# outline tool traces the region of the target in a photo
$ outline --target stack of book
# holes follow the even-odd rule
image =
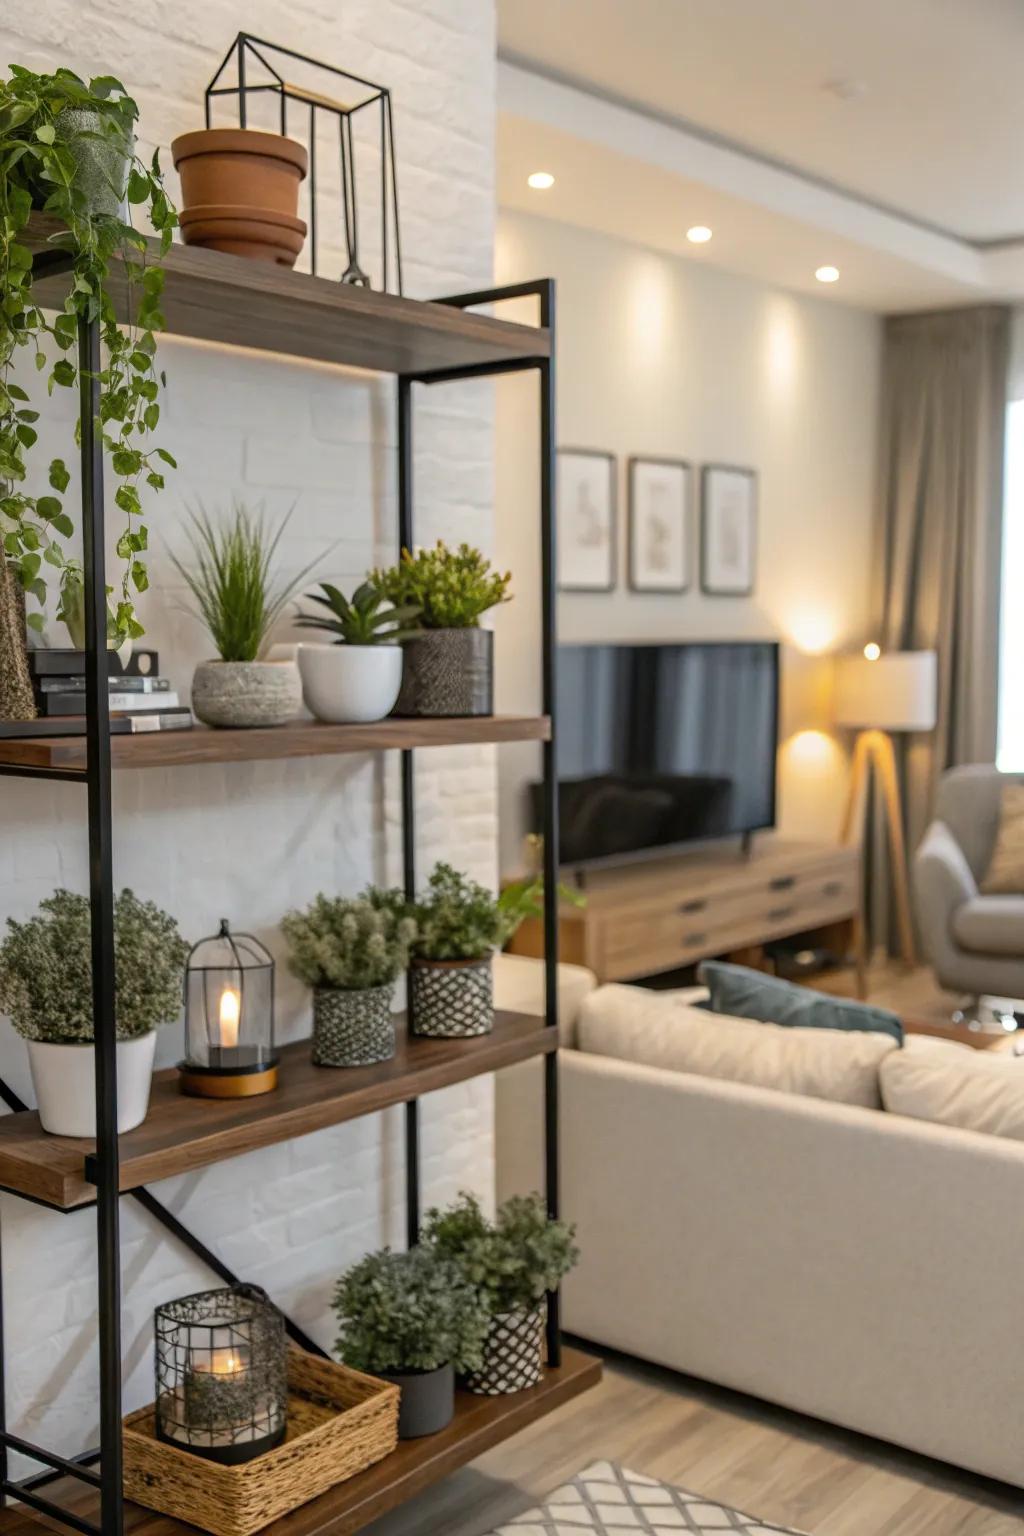
[[[111,734],[122,734],[187,729],[193,725],[191,710],[181,704],[178,694],[171,689],[169,680],[159,675],[159,660],[156,651],[136,650],[124,667],[114,652],[109,652],[108,696]],[[29,661],[39,718],[36,722],[21,722],[20,734],[45,736],[83,734],[86,728],[85,705],[85,652],[42,648],[29,651]]]

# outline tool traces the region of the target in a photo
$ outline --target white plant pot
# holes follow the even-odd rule
[[[365,646],[302,643],[297,650],[305,704],[320,721],[335,723],[367,723],[382,719],[390,713],[397,700],[402,681],[403,653],[401,645],[385,643]]]
[[[30,1065],[42,1128],[49,1134],[78,1137],[96,1137],[94,1050],[93,1044],[59,1044],[37,1041],[27,1041]],[[116,1042],[116,1054],[119,1133],[127,1132],[142,1123],[147,1114],[157,1038],[155,1030],[132,1039]]]

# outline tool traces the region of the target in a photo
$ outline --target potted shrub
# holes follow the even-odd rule
[[[316,897],[306,912],[292,912],[283,919],[282,928],[290,948],[290,965],[293,973],[313,989],[313,1060],[316,1065],[335,1067],[363,1066],[390,1059],[395,1053],[395,1031],[391,1008],[395,982],[407,963],[415,928],[401,891],[369,888],[359,899]]]
[[[401,1390],[398,1430],[401,1439],[417,1438],[444,1429],[453,1418],[455,1374],[479,1370],[483,1360],[483,1346],[490,1327],[490,1316],[477,1291],[452,1263],[442,1259],[430,1249],[420,1246],[404,1253],[385,1250],[366,1256],[339,1279],[333,1303],[342,1329],[335,1348],[347,1365],[397,1384]]]
[[[334,585],[321,583],[321,593],[307,593],[308,600],[321,604],[326,613],[300,614],[296,626],[333,635],[332,643],[299,646],[298,659],[305,704],[318,719],[329,722],[372,722],[386,717],[395,705],[401,684],[403,661],[401,643],[415,631],[404,627],[417,617],[420,610],[414,605],[397,608],[387,603],[380,592],[369,583],[361,584],[349,599]]]
[[[308,171],[308,152],[303,145],[283,135],[244,128],[208,128],[179,135],[170,146],[174,163],[180,174],[183,204],[180,219],[184,242],[292,267],[304,245],[307,224],[298,216],[299,188]]]
[[[114,77],[97,77],[86,83],[66,68],[43,76],[14,64],[0,84],[0,448],[0,554],[24,591],[43,606],[51,576],[64,591],[80,580],[80,570],[64,549],[75,528],[62,500],[71,476],[62,458],[50,461],[46,494],[31,494],[25,489],[38,416],[26,388],[10,379],[10,367],[19,348],[26,348],[48,387],[78,388],[77,337],[79,319],[98,319],[105,356],[99,378],[103,442],[117,483],[113,499],[126,518],[115,550],[123,567],[112,612],[117,646],[142,634],[133,599],[148,586],[141,490],[163,488],[163,467],[175,460],[152,440],[160,419],[160,376],[155,366],[156,334],[163,326],[161,257],[168,250],[177,219],[163,186],[158,156],[144,164],[133,151],[137,106]],[[71,254],[72,272],[62,312],[41,308],[35,299],[32,262],[39,231],[28,229],[34,211],[50,216],[48,245]],[[123,328],[118,323],[109,283],[116,260],[117,274],[128,278],[133,323]],[[143,206],[159,239],[156,259],[127,219],[129,206]],[[27,616],[28,627],[41,632],[44,614],[34,609]]]
[[[39,913],[23,924],[8,918],[8,934],[0,946],[0,1009],[8,1013],[16,1030],[26,1040],[42,1129],[57,1135],[88,1137],[96,1135],[93,1039],[90,902],[85,896],[61,889],[41,903]],[[115,958],[118,1100],[118,1131],[124,1133],[141,1123],[147,1114],[157,1028],[177,1017],[181,1005],[183,972],[188,950],[172,917],[126,888],[115,899]]]
[[[413,945],[410,975],[413,1030],[415,1034],[446,1038],[474,1036],[489,1033],[493,1025],[493,956],[512,936],[525,917],[539,915],[542,909],[542,885],[539,879],[507,886],[499,896],[440,861],[430,876],[426,893],[414,906],[417,935]]]
[[[481,552],[464,543],[454,552],[441,541],[432,549],[419,551],[414,555],[404,549],[398,565],[371,572],[369,580],[397,608],[412,606],[419,608],[418,631],[404,646],[405,664],[401,691],[394,711],[397,715],[443,717],[490,715],[493,711],[493,633],[480,627],[480,617],[492,607],[509,600],[507,590],[512,575],[495,573]]]
[[[310,571],[309,565],[290,581],[274,580],[273,565],[291,513],[274,530],[260,513],[252,514],[242,503],[235,503],[231,513],[214,522],[204,510],[191,513],[192,564],[187,564],[172,554],[171,559],[190,592],[195,606],[188,611],[208,629],[219,658],[201,663],[192,680],[192,708],[199,719],[210,726],[234,728],[282,725],[297,715],[301,706],[301,685],[295,661],[268,661],[261,658],[269,632],[283,609]]]
[[[545,1297],[578,1262],[574,1226],[549,1218],[541,1195],[513,1196],[500,1207],[493,1222],[486,1218],[475,1195],[465,1193],[447,1210],[431,1209],[425,1221],[423,1241],[438,1257],[451,1261],[473,1286],[484,1303],[491,1318],[480,1367],[467,1373],[464,1384],[470,1391],[486,1395],[501,1395],[533,1386],[540,1380]]]

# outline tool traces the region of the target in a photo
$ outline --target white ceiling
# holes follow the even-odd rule
[[[970,241],[1024,236],[1024,175],[1021,168],[1021,97],[1024,72],[1024,4],[1019,0],[499,0],[499,42],[502,54],[692,125]],[[832,81],[852,82],[856,91],[846,99],[824,87]]]

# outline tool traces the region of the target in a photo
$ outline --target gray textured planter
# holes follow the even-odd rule
[[[394,711],[396,715],[418,717],[452,717],[485,716],[493,713],[493,633],[487,629],[472,628],[427,630],[404,643],[404,665],[402,686]]]
[[[193,678],[191,698],[194,714],[205,724],[216,727],[237,728],[281,726],[300,713],[303,690],[295,661],[267,662],[232,662],[208,661],[198,665]]]
[[[413,1023],[413,1032],[418,1035],[440,1038],[460,1038],[478,1036],[491,1032],[493,1025],[493,971],[492,956],[482,960],[439,962],[415,960],[410,970]]]
[[[91,213],[117,217],[121,213],[127,176],[128,156],[132,145],[104,135],[100,138],[82,137],[83,134],[100,134],[103,123],[98,113],[87,109],[66,108],[56,119],[55,128],[58,139],[65,143],[77,166],[76,187],[83,192]]]
[[[543,1305],[531,1311],[523,1310],[494,1315],[485,1344],[483,1363],[480,1370],[466,1377],[463,1384],[469,1391],[479,1395],[497,1396],[524,1390],[537,1384],[540,1380],[544,1313]]]
[[[379,1378],[397,1385],[401,1390],[398,1424],[399,1439],[407,1440],[433,1434],[447,1427],[454,1415],[454,1396],[455,1378],[453,1365],[447,1364],[433,1371],[400,1373],[385,1371],[373,1372]]]
[[[395,1055],[396,1037],[391,1007],[394,985],[390,983],[384,986],[352,991],[321,988],[314,989],[312,1058],[315,1065],[329,1067],[358,1067],[389,1060]]]

